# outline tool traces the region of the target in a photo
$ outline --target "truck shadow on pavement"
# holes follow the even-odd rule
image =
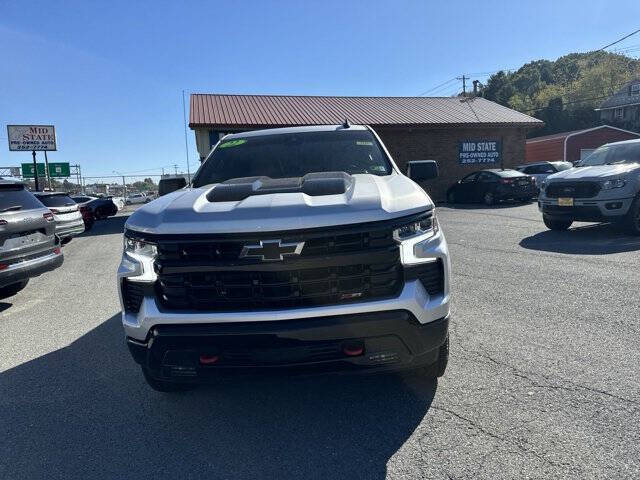
[[[385,478],[387,462],[409,438],[428,411],[436,391],[436,383],[400,375],[243,378],[181,394],[163,394],[153,391],[146,385],[138,368],[131,360],[124,344],[119,315],[114,316],[67,347],[42,356],[0,374],[0,478],[332,478]]]
[[[594,255],[603,255],[640,250],[640,237],[631,236],[625,233],[618,227],[607,224],[597,224],[571,228],[567,231],[555,231],[547,230],[523,239],[519,244],[524,248],[535,250],[569,254]]]
[[[121,233],[124,231],[124,225],[129,217],[129,214],[122,214],[117,216],[109,217],[103,220],[96,221],[91,230],[84,232],[80,237],[86,237],[106,235]]]

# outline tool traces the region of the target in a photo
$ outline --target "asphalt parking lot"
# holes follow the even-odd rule
[[[65,264],[57,271],[35,279],[17,296],[0,301],[0,479],[65,478],[452,478],[640,478],[640,294],[640,240],[602,226],[579,226],[567,232],[547,232],[534,204],[491,208],[438,208],[452,254],[454,299],[450,367],[438,384],[400,375],[349,377],[344,376],[235,380],[177,395],[156,393],[147,386],[124,346],[114,275],[119,261],[124,215],[97,223],[93,230],[65,246]]]

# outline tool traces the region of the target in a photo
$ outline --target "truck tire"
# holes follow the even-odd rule
[[[25,280],[0,288],[0,299],[8,298],[16,294],[27,286],[29,279],[25,279]]]
[[[626,228],[629,233],[633,235],[640,236],[640,195],[635,198],[635,199],[631,206],[629,211],[627,215],[626,224]]]
[[[560,231],[564,231],[568,229],[572,225],[573,221],[571,220],[562,220],[552,219],[543,214],[543,221],[546,226],[551,230]]]
[[[147,367],[142,367],[143,377],[144,375],[145,380],[152,389],[161,392],[169,393],[172,392],[182,392],[191,390],[196,389],[198,385],[194,383],[170,382],[172,381],[161,380],[153,377]]]

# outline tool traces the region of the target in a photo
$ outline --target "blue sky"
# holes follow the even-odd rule
[[[517,67],[525,62],[541,58],[554,59],[568,52],[594,50],[640,27],[640,1],[631,1],[441,2],[413,1],[267,1],[259,2],[169,1],[76,1],[0,0],[0,167],[30,161],[30,154],[8,152],[5,124],[29,123],[56,124],[60,150],[49,155],[49,160],[81,163],[84,175],[108,175],[114,170],[137,173],[160,173],[160,167],[176,164],[186,169],[181,92],[346,95],[416,95],[463,73],[470,74]],[[191,163],[197,158],[193,133],[188,130]],[[433,93],[447,96],[455,92],[455,82]],[[640,44],[640,33],[619,45]],[[487,76],[471,75],[483,81]]]

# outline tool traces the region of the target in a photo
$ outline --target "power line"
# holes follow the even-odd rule
[[[448,84],[452,82],[458,80],[454,77],[436,86],[417,95],[418,96],[422,96]]]
[[[635,31],[601,48],[595,51],[601,51],[616,44],[621,42],[626,39],[640,32],[640,29],[639,29]]]

